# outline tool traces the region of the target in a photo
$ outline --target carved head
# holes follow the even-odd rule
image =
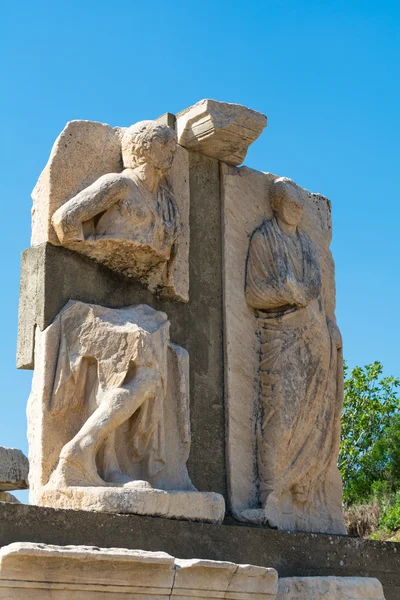
[[[148,120],[138,122],[127,129],[124,134],[122,140],[122,151],[123,163],[125,168],[134,168],[145,163],[152,165],[157,170],[165,172],[171,167],[176,149],[177,141],[177,137],[175,131],[166,125],[158,123],[155,121]]]
[[[304,198],[299,188],[291,179],[284,177],[276,179],[271,185],[270,189],[271,207],[273,211],[281,220],[289,225],[296,226],[300,223],[302,217],[304,205]]]

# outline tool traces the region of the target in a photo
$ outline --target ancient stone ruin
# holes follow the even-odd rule
[[[179,113],[116,128],[90,121],[71,121],[60,134],[34,190],[31,246],[22,256],[17,366],[34,371],[28,413],[30,507],[12,508],[31,511],[31,530],[25,535],[24,518],[6,529],[0,557],[0,598],[110,599],[172,596],[267,600],[384,600],[383,589],[369,565],[374,561],[372,548],[360,549],[345,538],[342,510],[342,484],[337,465],[343,392],[342,340],[335,318],[335,276],[330,246],[332,230],[330,201],[285,177],[240,166],[249,147],[268,125],[265,115],[239,105],[206,99]]]

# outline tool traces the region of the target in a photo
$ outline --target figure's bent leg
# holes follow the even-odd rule
[[[147,398],[155,394],[160,383],[158,371],[148,368],[140,368],[132,380],[121,387],[112,389],[106,392],[101,400],[100,404],[71,441],[65,445],[61,452],[59,465],[57,470],[62,470],[66,481],[75,479],[77,469],[96,485],[100,485],[106,483],[97,475],[96,455],[100,447],[107,437],[134,414]],[[67,485],[78,485],[72,481]],[[67,476],[70,470],[71,477]]]

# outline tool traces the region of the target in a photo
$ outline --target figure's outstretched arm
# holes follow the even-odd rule
[[[52,223],[60,242],[64,243],[72,241],[84,241],[82,223],[105,211],[122,198],[123,198],[132,186],[132,181],[120,174],[106,174],[98,179],[92,184],[80,192],[74,197],[61,206],[52,216]]]

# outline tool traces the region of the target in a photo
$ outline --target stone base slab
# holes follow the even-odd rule
[[[55,509],[17,504],[0,503],[0,546],[22,541],[59,545],[89,545],[107,548],[118,547],[157,552],[162,551],[186,560],[194,558],[230,562],[238,564],[247,563],[276,569],[281,577],[376,577],[382,584],[386,600],[400,600],[400,544],[323,534],[290,533],[259,526],[241,524],[233,520],[226,520],[222,525],[141,516]]]
[[[382,587],[379,581],[376,579],[364,577],[353,577],[349,578],[337,577],[296,577],[294,578],[283,578],[279,579],[279,588],[276,600],[385,600]]]
[[[203,598],[231,600],[275,600],[278,586],[277,573],[274,569],[207,560],[178,560],[163,552],[149,552],[116,548],[107,549],[83,546],[59,546],[28,543],[14,543],[0,550],[0,600],[92,600],[96,599],[113,600],[125,598],[132,600],[157,600],[174,597],[198,600]]]
[[[380,582],[376,579],[359,577],[327,577],[283,578],[279,580],[276,569],[222,561],[191,559],[176,559],[164,552],[150,552],[120,548],[102,548],[86,546],[57,546],[22,542],[3,547],[0,552],[0,600],[99,600],[118,600],[124,598],[134,600],[160,600],[164,598],[177,598],[199,600],[206,598],[214,600],[385,600]]]
[[[222,523],[225,513],[225,504],[224,499],[221,495],[211,492],[183,491],[166,491],[157,489],[137,488],[97,487],[72,487],[65,489],[49,489],[43,488],[40,501],[41,506],[66,509],[94,511],[123,514],[149,515],[154,516],[214,523]]]

